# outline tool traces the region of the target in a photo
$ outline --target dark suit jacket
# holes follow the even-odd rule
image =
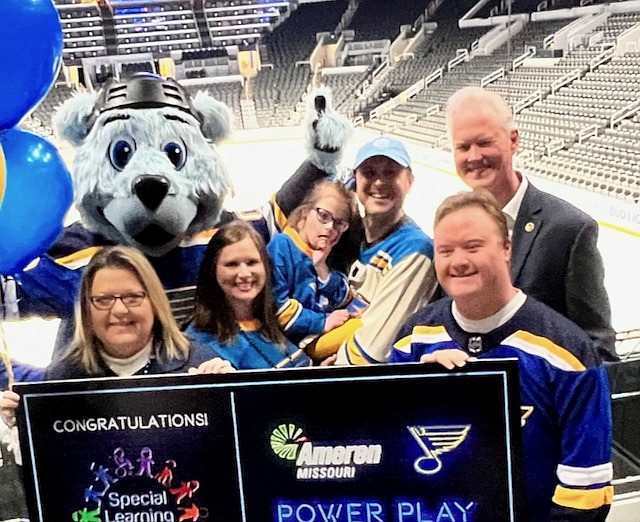
[[[513,245],[511,268],[514,285],[526,293],[551,307],[581,327],[594,341],[603,360],[615,360],[615,333],[610,325],[611,315],[610,304],[604,285],[604,269],[602,259],[597,248],[598,225],[592,218],[569,203],[557,197],[539,190],[529,183],[516,220],[512,237]]]

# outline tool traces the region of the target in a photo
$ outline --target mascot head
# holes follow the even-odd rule
[[[142,72],[122,81],[110,80],[100,92],[79,93],[63,104],[57,112],[54,121],[58,135],[77,148],[71,171],[74,184],[75,204],[86,227],[114,242],[136,247],[148,255],[161,256],[177,246],[182,239],[214,226],[218,221],[224,200],[232,189],[230,178],[215,146],[230,133],[231,115],[227,106],[201,91],[192,99],[177,81]]]

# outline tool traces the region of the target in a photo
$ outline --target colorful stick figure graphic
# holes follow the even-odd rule
[[[134,468],[134,466],[130,460],[125,457],[125,453],[123,449],[119,447],[114,450],[113,455],[113,459],[116,466],[115,472],[116,476],[122,478],[131,474]]]
[[[169,488],[173,479],[173,471],[176,467],[176,461],[172,460],[165,461],[165,466],[162,471],[155,476],[156,480],[161,484]]]
[[[139,464],[139,468],[137,474],[139,476],[145,475],[150,478],[153,478],[153,474],[151,468],[152,464],[154,464],[152,450],[148,447],[143,447],[140,452],[140,458],[136,459]]]
[[[164,465],[156,469],[152,447],[142,445],[135,465],[127,456],[124,448],[118,445],[110,454],[109,459],[113,463],[105,466],[92,462],[89,468],[93,477],[93,483],[86,486],[83,491],[84,507],[71,512],[72,522],[103,522],[102,517],[107,517],[107,521],[111,521],[110,512],[102,512],[103,504],[108,497],[112,488],[122,492],[133,486],[137,490],[143,483],[145,488],[149,488],[148,481],[151,480],[158,484],[157,488],[161,488],[165,496],[171,493],[178,511],[172,511],[172,519],[176,522],[201,522],[210,515],[207,507],[199,506],[201,493],[196,494],[202,484],[197,480],[182,480],[183,467],[179,469],[177,461],[170,458],[163,458]],[[189,502],[189,506],[179,506],[183,502]],[[175,479],[177,487],[171,487]],[[129,448],[130,455],[135,450]]]
[[[186,508],[179,508],[185,512],[179,517],[179,522],[183,522],[190,521],[195,522],[200,519],[208,517],[208,510],[205,508],[199,508],[196,504],[192,504],[191,507]]]
[[[72,515],[72,520],[75,522],[103,522],[99,516],[100,512],[100,507],[92,511],[88,511],[86,507],[81,510],[76,511]]]
[[[183,482],[181,486],[177,488],[170,489],[171,494],[176,495],[176,503],[179,504],[187,495],[190,499],[192,497],[194,492],[195,492],[199,489],[200,485],[198,481],[194,480],[194,481]]]
[[[84,495],[85,502],[94,502],[100,506],[101,499],[105,491],[100,492],[93,489],[93,484],[87,488],[85,488]]]
[[[108,468],[104,468],[101,464],[98,468],[98,470],[94,470],[95,464],[93,462],[90,469],[93,470],[94,480],[101,480],[104,486],[106,490],[109,486],[114,480],[114,479],[110,474]]]

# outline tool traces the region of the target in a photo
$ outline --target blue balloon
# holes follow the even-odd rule
[[[19,272],[31,261],[45,251],[51,245],[62,230],[64,217],[72,202],[72,185],[69,173],[56,148],[44,138],[33,133],[15,128],[7,131],[0,131],[0,145],[4,153],[6,168],[6,189],[0,212],[0,274],[10,274]]]
[[[62,59],[63,39],[61,22],[52,0],[0,0],[0,47],[2,54],[0,61],[0,130],[12,128],[42,100],[48,92],[56,79]]]

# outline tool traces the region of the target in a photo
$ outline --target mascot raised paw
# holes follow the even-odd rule
[[[76,207],[81,217],[80,221],[65,228],[54,244],[21,273],[2,275],[0,296],[7,318],[36,316],[60,317],[67,326],[62,340],[68,340],[75,301],[83,268],[101,246],[123,244],[136,247],[146,254],[156,269],[171,299],[187,304],[182,311],[175,309],[177,319],[184,319],[190,312],[189,302],[206,245],[218,226],[239,216],[223,210],[223,203],[231,191],[232,184],[216,145],[230,133],[230,109],[203,91],[192,98],[177,81],[142,72],[124,81],[112,80],[99,92],[77,94],[60,107],[54,121],[58,135],[76,147],[76,155],[71,169]],[[318,180],[337,175],[343,148],[350,136],[351,123],[333,111],[329,91],[312,92],[307,127],[308,158],[262,209],[240,214],[241,218],[250,219],[266,239],[284,225],[288,213],[293,210]]]

